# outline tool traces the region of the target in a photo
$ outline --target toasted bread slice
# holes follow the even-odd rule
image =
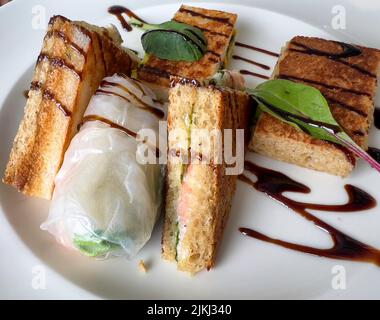
[[[360,47],[362,54],[346,58],[334,58],[335,54],[343,53],[342,45],[335,41],[331,41],[315,38],[297,36],[293,38],[281,54],[274,73],[274,78],[286,79],[310,85],[320,90],[327,100],[334,117],[356,143],[364,149],[368,149],[368,131],[373,121],[374,101],[378,74],[380,66],[380,50]],[[282,161],[344,177],[350,174],[355,164],[355,157],[344,148],[325,141],[318,140],[267,114],[262,114],[257,122],[249,148],[254,151]]]
[[[167,260],[177,261],[179,270],[195,273],[205,268],[210,269],[215,263],[216,252],[227,220],[236,186],[237,175],[226,175],[227,166],[225,160],[217,162],[213,152],[215,145],[213,141],[208,147],[203,147],[198,143],[201,132],[196,129],[207,130],[208,133],[213,130],[233,129],[233,137],[235,137],[235,129],[244,129],[246,142],[249,138],[249,120],[252,107],[250,98],[247,94],[226,88],[222,89],[214,87],[199,87],[189,84],[177,84],[169,91],[169,102],[168,125],[169,149],[167,182],[166,211],[162,242],[162,257]],[[186,164],[180,156],[184,154],[200,155],[201,160],[206,159],[206,163],[192,162]],[[236,149],[236,142],[233,138],[232,150]],[[225,149],[225,136],[222,143]]]
[[[93,26],[83,22],[73,22],[61,16],[53,16],[50,21],[47,33],[44,39],[42,49],[37,61],[25,110],[24,116],[15,139],[3,181],[27,195],[50,199],[54,186],[54,178],[59,169],[63,159],[64,153],[71,139],[77,131],[77,127],[81,120],[86,107],[91,97],[95,92],[103,78],[116,72],[130,74],[132,68],[136,63],[132,59],[127,51],[120,46],[121,42],[120,36],[115,28],[106,29]]]
[[[220,68],[224,64],[227,57],[227,53],[233,36],[237,15],[230,13],[193,7],[182,5],[175,15],[173,20],[191,25],[199,28],[203,31],[207,41],[208,52],[198,61],[194,62],[174,61],[160,59],[150,54],[146,62],[138,68],[138,76],[140,79],[158,86],[169,87],[170,81],[170,76],[178,76],[202,81],[211,78]]]

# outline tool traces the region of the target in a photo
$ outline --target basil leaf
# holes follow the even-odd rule
[[[287,80],[278,79],[276,80],[270,80],[260,85],[255,89],[247,89],[247,91],[257,102],[260,109],[285,122],[295,127],[304,131],[318,139],[325,140],[342,145],[359,157],[367,161],[373,167],[380,172],[380,165],[355,143],[335,120],[330,110],[328,103],[320,91],[313,87]]]
[[[132,18],[129,22],[134,26],[147,31],[141,37],[142,45],[146,53],[155,55],[159,58],[174,61],[190,61],[188,62],[199,61],[207,51],[207,41],[202,31],[197,28],[187,24],[174,21],[169,21],[159,24],[150,24],[144,23],[134,18]]]

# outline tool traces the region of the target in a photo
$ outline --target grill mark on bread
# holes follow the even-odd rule
[[[218,53],[212,50],[207,50],[207,52],[215,56],[219,59],[220,59],[221,55]]]
[[[332,97],[328,90],[325,91],[321,89],[319,85],[315,84],[314,84],[317,89],[320,90],[323,95],[329,104],[334,104],[340,107],[348,110],[354,112],[363,117],[368,117],[368,113],[359,109],[354,105],[345,103],[341,100],[336,99]],[[358,94],[350,93],[350,96],[354,95],[355,97],[359,97],[362,95]],[[301,83],[303,83],[303,80],[298,80],[294,79],[294,82]]]
[[[53,67],[66,68],[66,69],[71,71],[77,75],[80,80],[81,78],[81,72],[75,69],[75,67],[71,64],[58,57],[51,57],[50,55],[43,53],[42,53],[38,56],[37,63],[39,63],[43,61],[49,61],[49,62]]]
[[[377,75],[370,72],[357,65],[349,63],[349,62],[342,60],[335,60],[340,63],[348,66],[360,72],[365,75],[369,76],[369,77],[377,79]]]
[[[131,96],[142,105],[143,105],[144,109],[145,109],[156,116],[162,119],[165,115],[163,111],[155,107],[148,104],[142,100],[133,93],[126,87],[119,83],[112,82],[104,80],[101,83],[101,87],[116,87],[122,90]]]
[[[363,137],[367,134],[363,132],[358,130],[356,130],[352,132],[353,135],[358,136],[359,136]]]
[[[227,37],[228,39],[229,35],[215,31],[205,28],[200,27],[193,25],[191,26],[193,26],[204,32],[209,33],[215,35],[226,37]],[[185,23],[180,20],[175,18],[171,19],[176,22],[183,23]]]
[[[287,49],[290,51],[308,55],[313,55],[325,57],[328,59],[335,61],[336,63],[340,63],[345,65],[360,72],[365,75],[373,78],[377,78],[377,75],[374,74],[370,72],[355,64],[350,63],[346,61],[340,59],[332,58],[326,54],[320,53],[310,52],[306,50],[300,50],[292,48]],[[291,43],[294,44],[296,43]]]
[[[338,44],[344,50],[341,52],[336,53],[332,52],[327,52],[314,48],[310,47],[306,45],[293,40],[289,43],[298,46],[306,50],[306,53],[322,56],[325,56],[331,59],[336,60],[342,58],[346,58],[360,55],[362,54],[362,50],[358,47],[341,42],[333,41],[329,41],[327,42]],[[288,49],[292,50],[291,48]]]
[[[54,15],[54,16],[50,18],[48,25],[51,26],[54,24],[57,19],[59,19],[66,23],[68,23],[72,24],[78,29],[79,29],[81,33],[85,35],[90,39],[91,39],[91,31],[86,28],[83,26],[78,24],[74,24],[75,23],[74,22],[63,16],[59,15]]]
[[[65,117],[70,117],[71,115],[71,111],[55,97],[54,93],[47,89],[44,89],[43,92],[43,98],[51,101],[55,103],[59,110],[63,113]]]
[[[363,111],[359,110],[352,106],[340,101],[330,97],[326,97],[325,95],[325,98],[328,102],[330,104],[335,104],[347,110],[354,112],[360,116],[363,117],[368,117],[368,114]]]
[[[68,39],[66,35],[61,31],[55,30],[51,30],[46,33],[45,38],[57,37],[63,40],[64,43],[69,45],[70,46],[80,54],[85,57],[86,56],[86,52],[82,48],[72,41]]]
[[[344,88],[339,86],[329,85],[324,83],[309,79],[301,78],[293,76],[289,76],[284,74],[281,74],[277,76],[278,77],[276,78],[283,79],[294,81],[301,81],[306,82],[312,84],[319,85],[326,88],[331,89],[335,89],[359,95],[364,95],[369,97],[372,98],[370,94],[352,89]]]
[[[206,14],[193,11],[192,10],[181,7],[178,11],[183,13],[187,13],[195,17],[201,17],[206,19],[215,21],[223,23],[230,26],[234,26],[233,25],[230,21],[229,18],[219,17],[215,17],[206,15]]]
[[[43,85],[42,82],[38,81],[32,81],[30,86],[30,90],[37,90],[41,89]]]
[[[145,72],[153,74],[163,78],[170,79],[170,77],[171,75],[176,76],[178,75],[171,74],[165,71],[158,68],[149,66],[148,65],[144,65],[139,68],[139,69]]]
[[[59,110],[63,113],[65,117],[70,117],[71,115],[71,111],[55,97],[54,93],[47,89],[43,88],[43,84],[41,82],[37,81],[33,81],[30,86],[30,90],[37,91],[41,91],[43,99],[49,100],[55,103]]]

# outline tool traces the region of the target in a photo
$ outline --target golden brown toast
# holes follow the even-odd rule
[[[145,63],[138,68],[138,77],[142,80],[160,86],[169,87],[170,81],[170,76],[178,76],[202,81],[210,78],[218,71],[225,61],[227,53],[234,31],[237,15],[230,13],[193,7],[182,5],[174,16],[173,20],[191,25],[199,28],[203,31],[208,43],[208,52],[198,61],[194,62],[176,61],[172,61],[160,59],[151,54]]]
[[[343,49],[339,42],[315,38],[297,36],[292,39],[279,58],[274,74],[274,78],[286,79],[312,86],[320,90],[327,100],[334,117],[356,143],[364,149],[368,149],[368,132],[373,120],[374,100],[380,63],[380,50],[361,47],[361,54],[345,58],[336,58],[336,54],[342,53]],[[355,158],[348,151],[341,147],[325,141],[318,140],[267,114],[262,114],[259,119],[254,130],[254,134],[249,146],[250,149],[278,160],[292,163],[309,168],[344,177],[350,174],[355,164]]]
[[[83,22],[73,22],[61,16],[55,16],[50,19],[47,33],[44,39],[42,49],[37,61],[22,122],[16,135],[3,181],[27,195],[50,199],[54,188],[54,178],[60,167],[67,147],[75,133],[90,99],[105,76],[120,72],[129,75],[133,66],[136,64],[125,49],[120,46],[122,39],[115,28],[106,29],[93,26]]]
[[[246,93],[225,88],[207,87],[197,87],[191,84],[177,84],[169,90],[168,134],[169,140],[168,146],[169,150],[167,180],[166,211],[162,241],[162,257],[167,260],[177,261],[178,270],[195,273],[205,268],[209,269],[214,265],[216,254],[229,213],[236,186],[237,175],[227,175],[225,170],[228,166],[225,161],[216,163],[213,153],[213,143],[207,148],[202,148],[197,142],[197,129],[244,129],[246,143],[249,138],[249,121],[252,108],[252,102]],[[208,163],[192,163],[186,166],[179,155],[187,152],[191,154],[198,154],[203,159],[211,159]],[[183,135],[172,135],[177,129],[183,129]],[[183,217],[187,217],[187,222],[183,224]],[[236,147],[235,139],[232,148]]]

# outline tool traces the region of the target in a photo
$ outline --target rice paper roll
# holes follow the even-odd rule
[[[159,120],[165,120],[165,107],[156,101],[154,93],[140,82],[120,75],[115,75],[104,79],[100,87],[92,98],[85,113],[83,124],[65,154],[63,164],[55,180],[55,187],[47,221],[42,224],[41,228],[48,231],[55,236],[57,240],[66,246],[77,249],[87,256],[98,257],[107,257],[111,255],[124,255],[132,258],[149,239],[161,209],[164,167],[158,164],[144,164],[147,148],[155,154],[157,141],[148,141],[145,145],[137,141],[135,135],[141,129],[151,129],[158,141],[159,133]]]

